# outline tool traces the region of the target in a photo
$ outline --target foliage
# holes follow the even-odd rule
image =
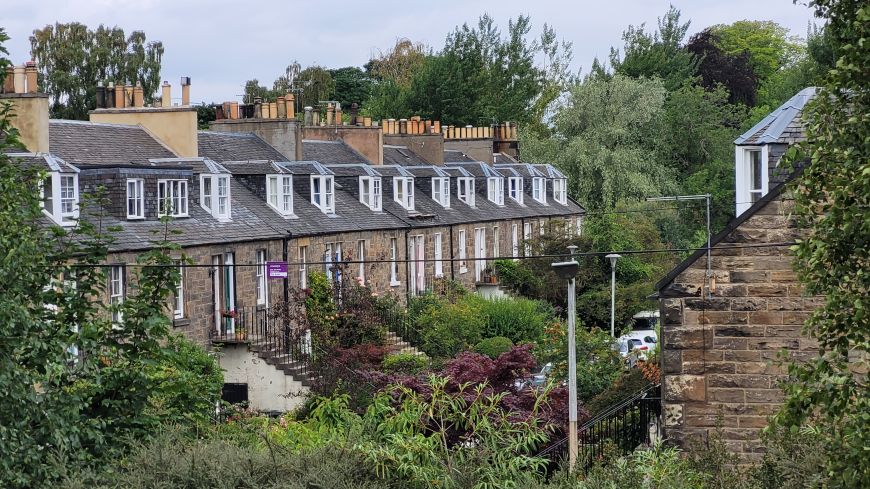
[[[474,350],[475,352],[486,356],[492,359],[496,359],[503,353],[511,350],[514,345],[510,339],[502,336],[497,336],[484,339],[475,345]]]
[[[787,29],[772,21],[759,21],[741,20],[728,25],[717,25],[710,27],[710,31],[716,36],[718,46],[726,55],[735,56],[748,52],[750,67],[760,80],[765,80],[781,68],[791,63],[798,55],[803,48],[793,40],[789,38]]]
[[[51,117],[66,119],[87,119],[88,110],[95,107],[97,83],[111,81],[118,85],[127,83],[142,86],[146,103],[152,103],[161,80],[160,71],[164,48],[160,41],[147,41],[143,31],[133,31],[128,37],[120,27],[108,27],[101,25],[95,30],[91,30],[82,23],[73,22],[50,25],[34,31],[30,39],[32,55],[40,72],[40,88],[50,96]]]
[[[675,90],[692,78],[695,72],[696,59],[682,44],[691,22],[680,23],[680,10],[671,5],[664,17],[658,18],[658,30],[651,34],[645,32],[645,25],[630,26],[623,33],[622,38],[625,44],[621,58],[619,50],[611,48],[610,62],[615,72],[633,78],[645,77],[649,78],[656,77],[661,78],[668,90]]]
[[[807,140],[801,149],[811,160],[802,175],[797,178],[795,192],[796,212],[810,230],[809,236],[794,247],[797,270],[808,294],[821,296],[821,303],[805,324],[804,333],[819,342],[819,357],[802,363],[796,362],[789,366],[790,382],[785,384],[786,403],[777,421],[786,426],[801,426],[812,420],[819,430],[826,452],[833,455],[825,461],[832,487],[870,486],[870,464],[866,448],[870,443],[870,388],[866,378],[870,356],[870,276],[867,272],[870,255],[870,222],[866,217],[870,203],[870,108],[870,10],[865,2],[817,0],[812,3],[818,15],[828,19],[827,30],[839,53],[836,67],[827,74],[817,96],[805,108],[804,117],[807,122]]]
[[[335,88],[335,83],[329,70],[319,65],[305,67],[298,75],[298,83],[304,89],[301,95],[301,100],[302,106],[319,106],[321,101],[333,100]]]
[[[571,87],[565,104],[558,108],[554,116],[554,134],[552,138],[542,139],[521,130],[521,143],[524,149],[524,161],[546,161],[554,163],[569,177],[569,194],[588,210],[610,210],[623,200],[639,200],[648,196],[669,195],[677,189],[672,169],[657,159],[656,149],[662,134],[667,93],[661,79],[634,79],[618,74],[610,78],[589,77]]]
[[[362,104],[368,100],[371,94],[373,80],[361,69],[357,67],[349,66],[341,68],[328,70],[334,82],[335,86],[332,97],[341,104],[344,112],[348,115],[352,103]]]
[[[553,319],[554,314],[551,305],[542,302],[521,298],[505,298],[493,300],[477,301],[479,307],[478,312],[485,318],[486,322],[481,332],[482,336],[486,338],[497,336],[506,337],[514,343],[535,342],[541,338],[545,328]]]
[[[201,104],[195,106],[197,113],[197,127],[201,130],[209,130],[209,122],[216,120],[216,110],[214,104]]]
[[[383,365],[383,371],[388,373],[412,375],[416,375],[420,373],[428,367],[427,359],[423,356],[409,353],[393,353],[384,358]]]
[[[597,328],[587,328],[578,320],[575,336],[577,367],[577,388],[578,398],[582,401],[589,401],[599,393],[611,387],[620,376],[624,368],[624,363],[618,352],[613,347],[614,340],[609,333]],[[567,337],[567,325],[562,322],[554,322],[548,329],[544,340],[538,345],[536,355],[541,363],[553,363],[551,377],[559,381],[567,379],[568,369],[566,354],[568,348]]]
[[[494,268],[499,279],[500,284],[508,289],[513,291],[522,296],[529,297],[536,297],[536,291],[541,289],[543,284],[542,279],[531,270],[530,267],[523,266],[519,261],[509,260],[496,260],[494,263]]]
[[[611,407],[632,396],[641,390],[649,386],[650,382],[644,375],[643,371],[639,369],[623,369],[612,383],[592,397],[587,400],[586,407],[593,416]]]
[[[703,86],[708,89],[715,89],[719,84],[728,90],[730,103],[740,103],[751,106],[755,104],[757,86],[758,82],[756,73],[752,69],[748,51],[734,54],[725,53],[719,46],[719,37],[710,27],[692,36],[687,45],[687,49],[699,59],[697,73]]]
[[[451,357],[461,351],[467,350],[482,339],[482,332],[487,323],[485,317],[480,314],[480,306],[484,300],[475,296],[469,296],[453,302],[444,300],[429,304],[417,318],[415,324],[422,337],[422,342],[419,346],[429,357]]]
[[[421,43],[416,43],[406,38],[400,38],[388,52],[379,52],[379,56],[371,59],[365,66],[366,72],[378,80],[391,82],[400,88],[408,88],[411,84],[414,75],[424,64],[429,48]]]

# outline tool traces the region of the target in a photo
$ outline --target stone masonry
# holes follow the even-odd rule
[[[793,359],[807,359],[817,355],[817,344],[801,335],[802,325],[812,311],[821,305],[821,298],[806,296],[793,268],[793,256],[787,246],[764,246],[773,243],[791,242],[805,234],[792,215],[793,201],[781,193],[747,212],[752,215],[713,245],[712,269],[715,285],[706,279],[706,255],[701,255],[660,290],[662,322],[663,409],[665,436],[683,445],[721,426],[723,438],[730,449],[747,460],[757,460],[761,455],[760,430],[768,424],[768,417],[777,411],[783,399],[780,383],[787,381],[785,366],[778,363],[780,352]]]

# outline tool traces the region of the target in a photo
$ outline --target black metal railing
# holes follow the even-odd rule
[[[605,410],[587,421],[578,428],[578,468],[587,471],[597,462],[602,461],[609,455],[620,456],[630,454],[639,447],[652,444],[660,429],[661,413],[661,384],[655,384],[645,388]],[[539,454],[554,459],[567,456],[568,438],[563,438]]]
[[[313,358],[310,332],[305,326],[297,322],[303,318],[289,318],[270,308],[253,306],[238,308],[231,312],[222,315],[219,328],[212,329],[210,333],[211,340],[216,343],[246,343],[265,360],[295,377],[303,379],[310,378],[313,373]]]

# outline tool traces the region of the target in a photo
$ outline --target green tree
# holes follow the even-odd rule
[[[756,75],[751,66],[748,52],[742,52],[734,54],[725,53],[719,46],[718,34],[708,28],[692,36],[687,45],[687,50],[698,58],[697,74],[704,88],[713,89],[722,84],[729,92],[729,102],[734,103],[741,103],[751,106],[755,105],[758,80]]]
[[[552,138],[540,138],[524,131],[521,136],[524,161],[551,161],[569,176],[569,193],[589,210],[610,209],[624,199],[641,199],[647,196],[671,194],[676,188],[673,170],[658,159],[657,148],[662,137],[667,93],[661,80],[635,79],[616,74],[610,79],[588,77],[571,88],[565,104],[555,112]]]
[[[160,83],[160,72],[164,48],[160,41],[147,41],[143,31],[133,31],[128,37],[121,28],[100,26],[93,31],[83,24],[74,22],[70,23],[58,23],[35,30],[30,38],[31,52],[40,72],[40,84],[43,91],[50,95],[52,117],[70,119],[87,119],[87,111],[95,107],[96,87],[98,82],[141,84],[146,103],[152,103]]]
[[[755,73],[761,80],[765,80],[782,67],[792,63],[800,55],[802,48],[796,40],[789,37],[787,29],[772,21],[757,21],[741,20],[728,25],[715,25],[710,28],[711,32],[716,35],[719,46],[725,54],[734,56],[745,52],[749,54],[750,65]]]
[[[826,30],[839,50],[835,68],[828,72],[817,95],[806,108],[807,139],[801,150],[812,160],[796,182],[795,197],[797,213],[810,228],[809,236],[795,247],[797,269],[808,293],[823,297],[823,303],[805,323],[804,333],[819,342],[819,358],[789,366],[790,381],[784,384],[787,397],[785,407],[778,416],[779,423],[796,427],[806,423],[817,423],[828,455],[827,468],[833,487],[870,487],[870,458],[866,455],[870,441],[870,387],[866,374],[870,361],[870,240],[870,222],[867,210],[870,205],[870,25],[870,9],[865,2],[856,0],[813,0],[816,15],[828,19]]]
[[[335,86],[333,98],[341,103],[342,108],[347,113],[352,103],[362,104],[368,100],[371,95],[372,87],[372,80],[363,70],[357,67],[349,66],[347,67],[329,70],[330,74],[334,80]]]
[[[658,19],[658,30],[651,34],[646,32],[644,23],[637,27],[631,25],[623,34],[624,47],[621,57],[619,50],[611,48],[610,62],[615,72],[630,77],[651,77],[656,76],[664,80],[667,90],[673,90],[681,86],[694,76],[696,64],[695,56],[686,50],[683,44],[690,22],[680,23],[680,10],[672,6],[664,16]]]

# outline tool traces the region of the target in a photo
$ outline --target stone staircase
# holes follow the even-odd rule
[[[409,343],[396,333],[388,330],[385,341],[386,345],[392,353],[410,354],[418,356],[425,356],[425,354]]]
[[[314,384],[315,376],[310,364],[297,353],[296,357],[291,353],[286,352],[278,348],[275,344],[260,340],[256,337],[252,337],[248,346],[249,350],[254,353],[268,364],[273,366],[280,371],[296,380],[306,387],[310,387]]]

